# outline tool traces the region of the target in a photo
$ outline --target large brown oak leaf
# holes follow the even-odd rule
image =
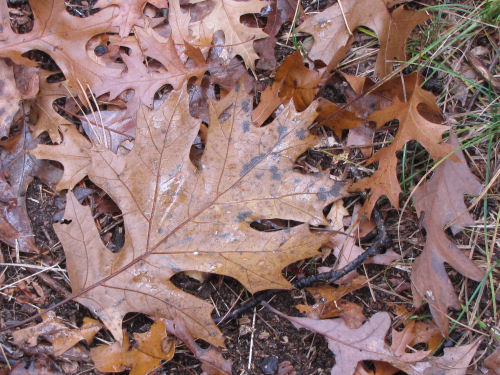
[[[144,106],[139,110],[136,138],[133,150],[125,156],[119,156],[101,145],[90,143],[73,128],[64,126],[63,143],[55,146],[40,145],[34,152],[35,156],[60,161],[66,170],[58,188],[70,188],[86,175],[113,198],[122,210],[126,233],[125,244],[119,253],[111,253],[102,243],[88,207],[81,206],[70,192],[65,214],[66,221],[54,226],[65,250],[68,270],[76,300],[96,313],[119,341],[122,337],[121,319],[127,312],[139,312],[168,319],[183,318],[189,333],[218,346],[223,346],[222,336],[210,317],[213,306],[177,288],[169,279],[177,273],[183,271],[210,272],[230,276],[238,280],[252,293],[266,289],[292,287],[281,273],[282,268],[295,261],[314,255],[321,244],[327,240],[328,234],[312,234],[307,224],[276,232],[259,232],[249,225],[255,220],[265,218],[283,218],[311,224],[327,224],[322,211],[325,205],[344,196],[344,185],[319,174],[301,174],[294,169],[295,159],[318,141],[318,137],[309,133],[308,128],[316,116],[316,104],[300,113],[295,112],[293,102],[287,105],[273,123],[259,129],[251,124],[252,100],[240,83],[222,100],[209,102],[210,118],[206,147],[198,170],[189,159],[190,148],[200,129],[200,122],[189,115],[187,89],[175,90],[159,108],[151,110]]]

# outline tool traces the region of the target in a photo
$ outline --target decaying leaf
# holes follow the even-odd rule
[[[298,111],[304,111],[313,100],[319,88],[320,76],[318,72],[310,69],[305,66],[300,51],[296,51],[291,55],[286,58],[276,73],[273,84],[269,86],[262,92],[261,100],[258,106],[253,113],[253,121],[259,125],[263,124],[279,105],[284,104],[293,99],[295,107]]]
[[[358,277],[345,284],[335,288],[329,285],[325,285],[307,288],[315,300],[316,304],[312,305],[297,305],[296,307],[300,312],[313,319],[324,319],[336,317],[342,317],[349,328],[359,328],[367,318],[363,314],[363,307],[352,302],[341,298],[357,289],[363,287],[366,283],[366,278],[362,276]]]
[[[101,33],[112,32],[116,29],[109,24],[116,18],[118,12],[115,7],[106,8],[91,17],[81,18],[72,15],[68,12],[64,1],[54,0],[38,0],[30,3],[35,20],[32,31],[24,34],[17,34],[12,30],[9,20],[9,12],[6,1],[0,2],[0,17],[1,27],[0,40],[2,44],[0,51],[0,56],[11,58],[16,64],[33,65],[32,61],[21,55],[31,50],[40,50],[48,54],[52,57],[64,74],[70,86],[79,91],[81,83],[86,90],[87,83],[92,87],[101,83],[110,77],[116,77],[120,75],[120,69],[99,64],[87,54],[86,45],[90,38]]]
[[[119,13],[117,17],[113,19],[113,26],[118,26],[120,29],[120,37],[124,37],[128,36],[133,26],[139,26],[144,27],[145,23],[143,15],[143,11],[147,2],[159,8],[168,8],[168,4],[167,0],[99,0],[95,5],[96,8],[102,8],[114,5],[119,7]]]
[[[231,366],[231,360],[226,360],[222,357],[221,352],[218,348],[211,347],[207,349],[204,349],[199,346],[192,337],[187,330],[183,320],[177,317],[174,321],[163,320],[166,326],[167,332],[179,338],[191,351],[202,364],[203,375],[232,375]]]
[[[30,347],[34,347],[38,345],[39,336],[52,344],[53,352],[54,356],[60,356],[81,341],[85,341],[90,345],[95,335],[102,327],[101,323],[93,319],[85,317],[81,328],[77,329],[70,329],[57,317],[54,312],[50,311],[42,315],[43,321],[37,325],[18,330],[13,333],[14,340],[14,344],[18,346],[26,345]]]
[[[400,80],[399,76],[381,86],[379,91],[392,96],[393,102],[390,106],[374,112],[368,117],[368,121],[374,121],[379,128],[388,122],[395,119],[399,120],[398,132],[390,145],[379,150],[368,160],[367,164],[378,162],[378,169],[372,176],[362,179],[352,186],[352,190],[370,190],[368,197],[363,208],[365,214],[370,217],[374,206],[380,197],[387,196],[394,207],[399,207],[399,195],[401,191],[397,174],[397,161],[396,152],[402,149],[407,142],[415,140],[425,147],[433,159],[437,161],[452,151],[452,147],[447,144],[441,143],[442,133],[449,127],[440,124],[441,112],[435,102],[435,98],[431,93],[420,88],[420,78],[416,72],[405,78],[405,87],[394,85],[395,79]]]
[[[204,46],[210,46],[213,34],[220,30],[224,32],[225,41],[224,43],[229,59],[237,55],[242,57],[247,67],[253,70],[255,69],[255,61],[258,57],[253,47],[253,41],[267,37],[267,34],[259,28],[255,28],[244,26],[240,21],[240,17],[246,14],[258,13],[268,4],[266,1],[254,0],[243,1],[229,0],[216,0],[210,13],[200,21],[190,25],[190,29],[193,36],[193,44]]]
[[[308,55],[314,60],[320,60],[330,67],[334,68],[346,54],[337,52],[348,45],[353,32],[360,26],[365,26],[373,29],[379,38],[380,48],[376,64],[376,73],[382,78],[392,71],[393,61],[404,61],[406,57],[406,41],[410,33],[417,25],[426,21],[428,17],[424,12],[408,11],[401,6],[390,12],[387,5],[388,0],[342,0],[341,5],[337,2],[316,15],[307,18],[297,30],[314,35],[314,42]]]
[[[314,255],[329,234],[313,234],[305,224],[284,231],[260,232],[250,227],[250,223],[260,218],[282,218],[312,224],[327,224],[322,210],[325,205],[343,197],[345,184],[332,182],[327,176],[302,174],[294,169],[294,159],[319,140],[307,130],[315,116],[315,104],[299,114],[289,103],[274,121],[263,129],[251,125],[251,98],[240,84],[222,100],[210,102],[210,122],[205,150],[197,171],[189,159],[190,148],[200,129],[200,121],[190,117],[188,110],[188,94],[185,88],[174,91],[160,107],[152,111],[144,107],[139,111],[136,138],[133,150],[125,156],[118,156],[101,145],[92,144],[71,127],[62,128],[64,134],[61,145],[52,146],[40,145],[33,152],[37,157],[57,160],[65,166],[64,175],[57,188],[71,188],[86,175],[115,201],[122,211],[125,225],[125,244],[119,253],[113,254],[102,244],[89,209],[80,205],[70,192],[64,217],[70,224],[56,224],[55,229],[65,248],[68,270],[74,293],[82,293],[76,300],[95,312],[120,342],[122,335],[121,322],[124,315],[133,311],[170,319],[179,316],[184,320],[189,333],[217,346],[223,346],[222,336],[210,317],[212,305],[178,289],[169,279],[176,273],[187,270],[224,274],[237,279],[252,292],[272,288],[289,288],[290,284],[281,276],[281,269],[289,263]]]
[[[448,308],[461,308],[453,286],[448,277],[444,264],[447,263],[463,275],[479,282],[483,277],[484,273],[462,252],[449,239],[444,230],[445,225],[451,224],[451,229],[454,234],[458,232],[467,225],[474,225],[474,220],[468,212],[464,200],[464,194],[479,194],[482,188],[476,177],[470,172],[462,152],[457,151],[457,161],[449,158],[436,168],[431,179],[427,181],[414,193],[415,205],[418,214],[423,217],[422,225],[426,230],[426,243],[422,254],[415,259],[411,274],[414,303],[417,307],[421,305],[424,299],[428,302],[434,319],[444,337],[448,335],[449,322],[447,315]],[[459,141],[453,133],[450,137],[451,145],[458,147]]]
[[[354,374],[360,361],[369,360],[388,362],[393,366],[405,372],[409,375],[464,375],[466,370],[480,343],[480,339],[470,344],[446,349],[443,357],[429,357],[429,351],[417,351],[410,353],[402,350],[400,344],[407,340],[397,336],[390,348],[386,343],[385,338],[391,324],[389,313],[379,312],[372,316],[364,325],[357,329],[349,329],[342,319],[330,319],[318,320],[307,318],[290,317],[268,306],[275,313],[287,319],[297,328],[306,328],[314,332],[320,333],[326,337],[329,349],[335,354],[335,364],[331,370],[331,375],[350,375]]]
[[[167,334],[164,321],[158,320],[151,326],[150,330],[144,333],[134,333],[134,337],[135,345],[131,348],[127,333],[124,332],[123,343],[116,342],[108,346],[101,345],[91,349],[91,358],[98,370],[105,372],[121,372],[130,369],[130,375],[145,375],[161,365],[161,361],[169,360],[174,356],[175,350],[175,339]]]
[[[13,69],[12,65],[8,65],[5,59],[0,59],[0,134],[0,138],[8,136],[10,128],[16,114],[19,110],[19,102],[21,98],[21,94],[18,90],[15,82]]]

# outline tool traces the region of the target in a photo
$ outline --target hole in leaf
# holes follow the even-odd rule
[[[60,71],[60,69],[53,59],[46,53],[40,50],[31,50],[22,54],[22,56],[27,58],[38,63],[40,68],[53,72]]]
[[[304,223],[292,220],[276,219],[260,219],[254,221],[250,223],[250,227],[258,231],[269,232],[279,231],[284,230],[303,224]]]
[[[18,34],[23,34],[31,32],[33,28],[34,24],[34,18],[32,10],[30,5],[28,1],[14,0],[1,0],[3,1],[7,1],[8,9],[9,7],[9,16],[10,24],[12,31]],[[0,30],[1,32],[1,25]]]

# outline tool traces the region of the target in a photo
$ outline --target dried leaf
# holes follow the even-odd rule
[[[403,88],[395,89],[393,104],[386,108],[373,112],[367,119],[373,121],[380,127],[392,120],[399,119],[398,131],[392,143],[378,151],[368,160],[367,164],[379,162],[378,170],[370,177],[362,179],[352,186],[352,190],[362,190],[371,189],[363,208],[364,213],[369,217],[378,199],[383,196],[387,196],[394,207],[399,207],[399,195],[401,191],[397,174],[397,161],[396,152],[402,149],[405,144],[411,140],[416,140],[425,148],[436,162],[453,150],[449,145],[440,143],[442,134],[448,127],[433,120],[441,117],[441,111],[435,102],[435,98],[431,93],[420,88],[416,73],[410,75],[404,91],[407,101],[401,98],[401,93],[396,93]],[[380,89],[388,94],[391,90],[394,80]]]
[[[465,225],[474,225],[474,220],[468,212],[464,202],[464,194],[479,194],[483,188],[475,176],[470,172],[462,152],[457,151],[457,161],[449,158],[436,168],[431,179],[427,181],[414,193],[415,205],[418,214],[423,217],[422,225],[426,230],[426,243],[422,254],[416,258],[412,268],[412,288],[415,306],[420,306],[424,299],[428,302],[433,317],[443,336],[447,337],[449,324],[447,314],[448,308],[461,308],[458,299],[446,272],[444,263],[447,263],[463,275],[479,282],[483,277],[484,273],[463,253],[449,240],[444,230],[445,225],[451,224],[452,233],[458,233]],[[449,143],[455,147],[459,145],[458,139],[452,134]]]
[[[96,8],[103,8],[111,6],[119,6],[119,14],[113,20],[112,25],[120,28],[119,36],[123,38],[129,35],[131,29],[135,26],[145,27],[145,23],[143,15],[143,11],[147,2],[159,8],[168,8],[168,0],[99,0],[95,5]]]
[[[52,344],[54,356],[60,356],[67,351],[83,340],[90,344],[96,333],[103,327],[98,321],[85,317],[81,329],[70,329],[65,326],[59,318],[57,318],[54,312],[50,311],[42,315],[43,322],[33,326],[18,330],[13,332],[14,344],[18,346],[26,345],[30,347],[37,347],[39,336]]]
[[[199,22],[191,24],[190,27],[193,37],[193,44],[200,45],[210,46],[212,40],[212,36],[215,32],[220,30],[224,32],[226,53],[229,57],[229,59],[238,55],[242,57],[246,66],[252,70],[255,70],[255,61],[258,57],[253,48],[253,41],[267,37],[267,34],[259,28],[253,28],[245,26],[240,22],[240,17],[246,14],[259,13],[268,4],[266,1],[254,0],[243,1],[229,0],[216,0],[213,8],[210,13]]]
[[[174,356],[175,350],[175,342],[174,338],[167,335],[164,321],[158,320],[151,326],[150,330],[144,333],[134,333],[135,346],[131,348],[129,343],[128,334],[124,333],[123,343],[116,342],[108,346],[102,345],[91,349],[91,358],[97,370],[105,372],[121,372],[130,369],[130,375],[145,375],[160,366],[162,360],[169,360]]]
[[[409,11],[400,6],[390,13],[388,9],[386,0],[342,0],[342,8],[338,2],[312,17],[308,17],[297,30],[314,35],[314,42],[309,53],[310,59],[323,61],[327,65],[334,68],[346,54],[338,54],[337,51],[348,45],[352,32],[361,25],[371,28],[377,34],[380,44],[380,49],[376,64],[376,74],[382,78],[392,71],[393,61],[406,61],[406,40],[415,26],[426,21],[429,17],[423,12]]]
[[[232,375],[231,366],[231,361],[223,358],[220,350],[212,346],[206,350],[197,345],[190,333],[188,332],[183,320],[178,318],[173,321],[168,321],[164,320],[167,330],[170,334],[174,335],[182,341],[188,347],[198,360],[202,362],[202,368],[203,372],[202,375]]]
[[[114,67],[104,66],[99,64],[87,54],[86,45],[90,38],[96,35],[113,31],[117,29],[109,25],[116,18],[118,13],[115,7],[106,8],[95,14],[86,18],[81,18],[72,15],[67,11],[64,1],[54,0],[38,0],[30,4],[35,19],[32,31],[24,34],[17,34],[12,30],[9,20],[9,12],[5,1],[0,2],[1,28],[0,39],[1,43],[0,56],[11,58],[16,64],[33,65],[32,61],[22,56],[26,52],[32,50],[40,50],[51,56],[65,75],[69,85],[75,89],[80,91],[80,82],[85,89],[87,83],[92,87],[105,82],[109,77],[117,77],[122,72]]]
[[[480,343],[480,340],[468,345],[445,349],[445,354],[441,357],[427,357],[429,352],[402,353],[398,348],[398,343],[393,343],[393,347],[389,347],[385,342],[385,336],[391,325],[391,320],[389,314],[384,312],[375,313],[364,325],[357,329],[349,329],[342,319],[334,319],[316,320],[308,318],[291,317],[280,312],[267,305],[267,307],[277,314],[287,319],[297,328],[305,328],[325,336],[328,342],[328,347],[335,355],[335,364],[331,370],[331,375],[351,375],[357,371],[358,362],[365,360],[370,360],[387,362],[410,375],[464,375],[466,370]]]
[[[15,116],[19,110],[19,102],[21,99],[21,94],[18,89],[17,89],[12,65],[7,64],[6,59],[0,59],[0,133],[0,138],[8,137],[10,128]]]
[[[487,373],[487,375],[496,375],[500,374],[500,349],[496,349],[489,357],[485,359],[484,363],[489,369]]]
[[[39,145],[33,153],[40,158],[47,158],[61,162],[66,169],[58,188],[71,188],[86,175],[98,186],[104,189],[122,210],[125,227],[125,244],[119,253],[113,254],[102,244],[89,209],[80,205],[70,192],[65,217],[70,223],[54,225],[65,250],[68,270],[74,293],[89,289],[76,299],[96,313],[119,342],[122,335],[121,323],[124,315],[133,311],[171,319],[181,315],[190,334],[218,346],[223,346],[222,336],[210,317],[212,305],[178,289],[169,280],[175,273],[186,270],[223,274],[236,278],[252,292],[272,288],[289,288],[290,284],[282,276],[281,269],[288,264],[315,254],[328,235],[324,233],[312,234],[306,224],[282,231],[261,233],[250,226],[253,221],[262,218],[281,218],[314,224],[326,224],[322,209],[330,202],[340,199],[344,193],[344,183],[334,183],[326,176],[301,174],[294,169],[294,159],[317,142],[318,137],[306,132],[315,116],[315,105],[298,114],[290,103],[273,123],[262,129],[251,125],[251,98],[240,84],[220,102],[210,101],[210,123],[205,149],[198,172],[189,160],[189,151],[200,129],[200,122],[189,115],[187,88],[173,92],[160,107],[152,111],[143,107],[139,112],[137,132],[133,150],[125,156],[118,156],[100,145],[92,144],[71,127],[63,127],[63,144],[55,146]]]
[[[311,70],[304,65],[300,51],[297,51],[286,58],[276,73],[274,81],[272,85],[267,87],[262,93],[261,100],[253,115],[253,121],[260,126],[274,111],[279,105],[287,103],[292,98],[298,112],[306,109],[313,100],[318,90],[318,85],[321,79],[319,74],[316,70]]]

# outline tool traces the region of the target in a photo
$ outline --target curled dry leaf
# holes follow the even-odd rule
[[[13,332],[14,344],[21,347],[25,345],[29,347],[33,347],[37,346],[39,337],[41,337],[52,344],[53,352],[54,356],[60,356],[81,341],[85,341],[90,345],[95,335],[102,327],[101,323],[93,319],[85,317],[81,328],[77,329],[70,329],[57,317],[54,312],[50,311],[42,315],[42,322],[34,326],[29,327]]]
[[[417,307],[421,305],[425,299],[428,303],[434,319],[444,336],[447,337],[449,324],[447,313],[449,307],[459,309],[460,305],[452,284],[448,277],[444,264],[446,263],[468,278],[479,281],[483,278],[484,272],[450,241],[445,231],[445,226],[451,224],[451,231],[455,234],[468,225],[474,225],[474,220],[468,212],[464,202],[464,194],[480,194],[482,187],[476,177],[470,172],[462,152],[457,151],[457,160],[449,158],[442,163],[436,168],[432,177],[414,192],[415,206],[418,214],[423,217],[422,225],[426,230],[426,242],[422,254],[416,258],[412,268],[411,278],[414,303]],[[460,145],[455,135],[451,134],[449,143],[456,148]]]
[[[125,244],[119,253],[113,254],[102,243],[89,209],[80,205],[69,192],[64,222],[54,226],[65,250],[69,275],[76,300],[89,308],[101,318],[119,342],[122,336],[121,321],[127,312],[139,312],[168,319],[181,316],[191,336],[202,338],[213,345],[223,346],[223,339],[210,314],[213,306],[175,287],[169,278],[184,270],[216,273],[230,276],[238,280],[252,293],[260,290],[292,287],[281,274],[282,267],[298,260],[317,254],[317,250],[326,240],[328,233],[311,233],[307,224],[276,232],[260,232],[249,226],[253,221],[265,218],[279,218],[313,224],[327,224],[323,211],[324,206],[343,197],[345,193],[344,183],[330,181],[328,176],[317,174],[302,174],[294,169],[294,160],[317,142],[318,137],[307,131],[316,114],[315,104],[299,114],[289,103],[274,121],[263,129],[251,125],[252,100],[240,83],[223,100],[210,102],[210,121],[206,145],[198,171],[189,159],[190,149],[199,132],[201,122],[189,115],[187,89],[175,90],[159,108],[151,110],[144,107],[139,111],[136,138],[133,150],[125,156],[119,156],[100,145],[92,144],[71,127],[63,128],[63,143],[55,146],[40,145],[33,152],[36,157],[60,161],[66,169],[58,188],[71,188],[86,175],[115,201],[122,211],[125,228]]]
[[[442,133],[450,127],[440,124],[441,112],[435,101],[435,97],[429,92],[424,90],[420,86],[421,78],[415,72],[405,78],[405,87],[395,84],[396,80],[400,81],[400,77],[396,77],[380,87],[379,93],[392,94],[393,102],[390,106],[374,112],[368,117],[368,121],[374,121],[379,129],[388,122],[397,119],[399,123],[398,132],[390,145],[379,150],[368,160],[367,164],[378,162],[378,169],[372,176],[360,180],[352,186],[352,190],[370,190],[368,197],[363,207],[363,213],[370,217],[374,206],[380,197],[387,196],[394,207],[399,207],[399,195],[401,191],[397,173],[397,158],[396,153],[403,148],[406,143],[412,140],[418,141],[429,153],[434,160],[438,161],[454,149],[449,145],[441,143]]]
[[[385,312],[379,312],[372,316],[364,325],[357,329],[349,329],[342,319],[332,319],[318,320],[306,318],[291,317],[278,311],[266,304],[268,308],[277,314],[287,319],[297,328],[305,328],[325,336],[328,342],[328,347],[335,355],[335,364],[331,370],[331,375],[351,375],[355,373],[359,362],[365,360],[370,360],[387,362],[410,375],[464,375],[480,343],[480,339],[470,344],[446,349],[442,357],[429,357],[429,351],[417,351],[410,353],[403,352],[400,348],[400,344],[396,340],[390,348],[385,341],[385,337],[391,325],[390,315]]]
[[[104,372],[121,372],[130,369],[130,375],[145,375],[160,366],[162,361],[172,359],[175,352],[175,339],[167,334],[164,321],[158,320],[151,326],[150,330],[144,333],[136,333],[133,335],[135,343],[134,347],[130,347],[128,335],[125,331],[122,343],[116,342],[107,346],[103,345],[92,348],[90,354],[93,361],[97,370]]]
[[[349,44],[352,34],[358,26],[365,26],[373,29],[379,38],[380,48],[376,64],[376,74],[382,78],[392,71],[393,61],[406,61],[406,41],[410,33],[416,26],[429,18],[426,13],[406,10],[401,6],[390,12],[387,5],[388,0],[342,0],[341,4],[336,3],[312,17],[308,17],[299,27],[298,31],[306,32],[313,35],[314,41],[308,56],[314,60],[319,60],[333,69],[346,54],[337,52]]]

